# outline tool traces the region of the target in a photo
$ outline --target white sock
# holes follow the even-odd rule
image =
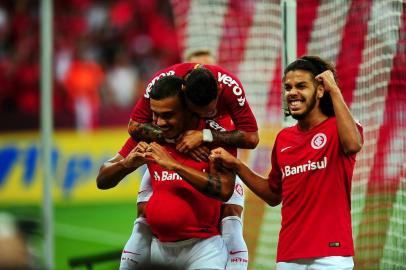
[[[241,219],[237,216],[229,216],[224,218],[223,217],[221,224],[222,236],[225,242],[228,252],[228,259],[227,264],[225,270],[246,270],[248,267],[248,249],[243,237],[242,223]]]
[[[152,234],[149,225],[144,217],[140,217],[135,220],[133,229],[132,233],[123,250],[119,269],[121,270],[140,269],[136,266],[150,262],[150,256],[151,248]]]

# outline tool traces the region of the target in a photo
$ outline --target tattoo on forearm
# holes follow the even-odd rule
[[[208,174],[207,183],[206,187],[205,188],[205,193],[210,196],[216,197],[220,196],[221,192],[221,181],[219,176],[217,175]]]
[[[133,139],[137,141],[143,141],[150,142],[154,141],[159,142],[163,142],[164,140],[162,133],[162,131],[155,125],[151,123],[137,123],[131,122],[130,121],[128,130]]]
[[[238,130],[233,130],[235,131],[212,131],[213,137],[213,143],[219,145],[229,146],[234,147],[240,147],[244,146],[246,142],[245,141],[244,135]]]

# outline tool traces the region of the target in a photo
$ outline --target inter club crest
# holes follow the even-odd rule
[[[313,149],[318,149],[323,148],[327,141],[327,138],[325,134],[323,133],[318,133],[313,137],[311,141],[311,145]]]

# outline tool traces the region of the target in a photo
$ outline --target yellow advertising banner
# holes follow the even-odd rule
[[[116,187],[110,190],[99,190],[96,186],[96,177],[99,169],[103,162],[114,156],[121,148],[128,136],[124,127],[123,128],[86,133],[78,133],[74,131],[57,131],[54,136],[52,153],[53,197],[56,202],[69,201],[78,201],[82,202],[89,201],[114,200],[136,200],[140,180],[145,168],[140,169],[128,176]],[[42,199],[43,181],[43,172],[41,164],[41,149],[39,133],[10,133],[0,135],[0,204],[40,203]]]
[[[96,176],[101,165],[116,154],[120,150],[128,136],[124,127],[115,129],[104,129],[93,132],[83,133],[72,131],[56,131],[54,135],[52,152],[53,196],[55,202],[73,201],[78,202],[87,202],[108,200],[112,201],[117,200],[136,200],[140,180],[146,168],[141,168],[125,178],[117,187],[109,190],[99,190],[96,186]],[[39,133],[31,132],[0,134],[0,204],[40,203],[42,199],[43,177],[41,162],[41,149]],[[240,151],[239,157],[248,164],[256,171],[260,173],[267,173],[270,168],[270,153],[277,128],[262,128],[260,134],[261,139],[257,149]]]

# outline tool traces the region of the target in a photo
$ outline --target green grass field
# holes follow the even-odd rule
[[[56,205],[54,209],[55,254],[55,269],[60,270],[71,269],[68,264],[68,260],[72,258],[98,254],[122,249],[130,235],[136,214],[135,200],[134,202],[118,203],[104,203],[72,204]],[[13,214],[20,219],[26,219],[41,220],[41,208],[33,206],[21,206],[13,207],[10,206],[6,207],[0,207],[0,211],[5,211]],[[101,269],[105,270],[118,269],[119,257],[114,261],[106,262],[94,265],[93,270]],[[39,235],[31,237],[34,246],[37,253],[42,253],[42,229],[38,228]],[[84,267],[75,269],[87,269]]]

